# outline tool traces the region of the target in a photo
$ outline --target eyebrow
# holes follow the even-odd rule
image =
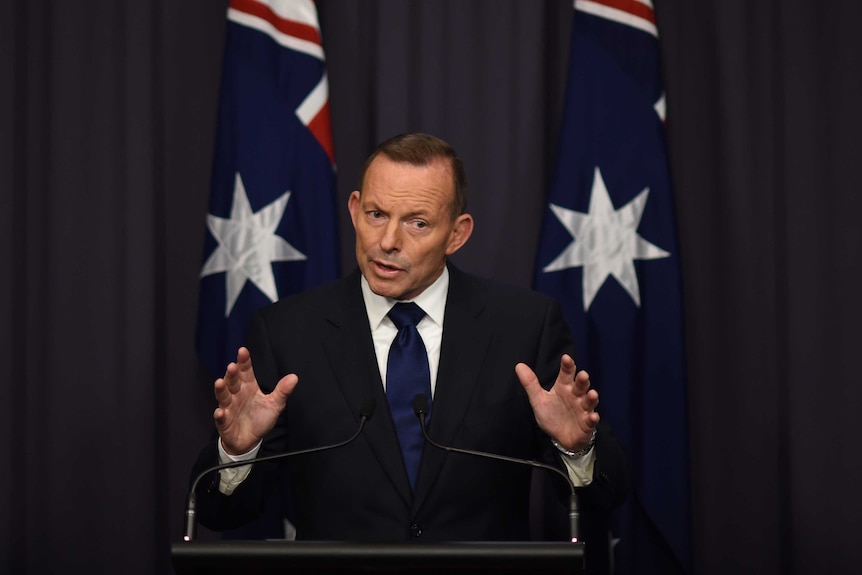
[[[402,217],[410,218],[419,217],[426,219],[430,218],[434,213],[426,208],[410,211]],[[370,199],[364,209],[364,211],[379,211],[384,213],[391,214],[392,210],[383,208],[380,204]]]

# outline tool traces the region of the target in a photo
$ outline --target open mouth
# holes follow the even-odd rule
[[[373,262],[379,270],[386,273],[392,273],[396,272],[401,271],[401,268],[378,261]]]

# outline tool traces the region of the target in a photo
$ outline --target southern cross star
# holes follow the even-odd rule
[[[205,263],[201,271],[201,277],[220,272],[226,272],[226,300],[225,317],[228,317],[247,280],[251,281],[273,302],[279,299],[271,262],[305,260],[307,257],[275,233],[283,215],[291,194],[286,192],[256,213],[252,211],[241,177],[237,172],[235,179],[234,197],[229,220],[208,213],[207,220],[208,228],[217,241],[218,246]]]
[[[574,267],[583,267],[583,299],[584,311],[588,310],[599,290],[609,276],[613,276],[631,297],[636,305],[640,306],[639,286],[634,264],[634,259],[647,260],[668,257],[669,253],[642,238],[637,231],[650,190],[646,188],[627,204],[618,210],[614,209],[600,170],[595,167],[588,214],[582,213],[553,204],[549,207],[574,239],[543,271],[552,272]]]

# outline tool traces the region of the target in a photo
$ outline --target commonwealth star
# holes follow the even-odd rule
[[[249,280],[274,303],[279,298],[271,262],[305,260],[306,256],[288,243],[285,239],[275,233],[285,211],[291,192],[286,192],[256,213],[252,211],[241,177],[237,172],[235,179],[234,196],[229,220],[210,214],[206,215],[208,228],[217,241],[218,246],[205,263],[201,271],[200,277],[226,271],[226,298],[225,317],[228,317],[245,284]]]
[[[649,193],[647,187],[627,204],[615,211],[598,166],[595,167],[588,213],[577,212],[554,204],[550,205],[551,210],[574,239],[553,261],[543,268],[543,272],[553,272],[575,267],[583,267],[583,299],[584,311],[588,310],[596,295],[609,276],[613,276],[630,296],[636,305],[640,306],[639,286],[633,260],[648,260],[669,257],[669,253],[641,237],[637,231]]]

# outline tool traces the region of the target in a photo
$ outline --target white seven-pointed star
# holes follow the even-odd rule
[[[207,219],[208,228],[219,244],[217,248],[206,261],[201,271],[201,277],[220,272],[226,272],[226,300],[225,317],[228,317],[246,281],[250,280],[273,302],[279,299],[271,262],[305,260],[306,256],[297,250],[281,237],[274,233],[281,220],[291,193],[287,192],[257,212],[253,214],[241,177],[237,172],[230,220],[208,214]]]
[[[543,272],[552,272],[574,267],[583,267],[583,299],[584,311],[588,310],[597,293],[608,277],[613,276],[628,293],[639,308],[640,304],[639,286],[634,265],[634,259],[645,260],[663,258],[670,254],[636,234],[650,190],[646,188],[627,204],[618,210],[614,209],[600,171],[596,166],[593,182],[588,213],[582,213],[551,204],[552,211],[572,236],[573,240],[560,255],[544,268]]]

